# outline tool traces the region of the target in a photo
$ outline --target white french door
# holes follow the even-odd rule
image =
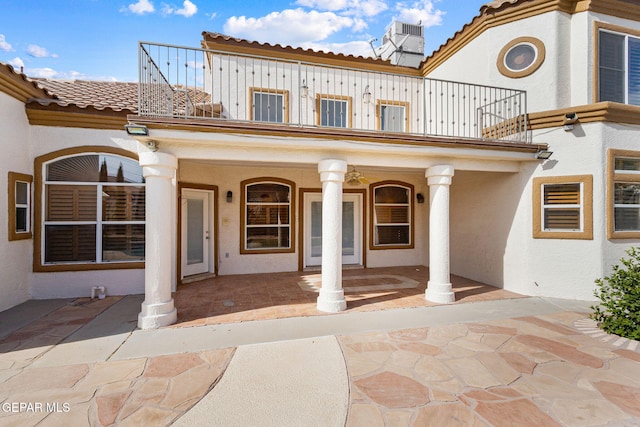
[[[342,215],[342,265],[362,265],[362,194],[344,193],[343,196]],[[322,193],[304,193],[304,253],[305,267],[320,266],[322,259]]]
[[[210,272],[209,259],[209,253],[213,236],[213,231],[211,227],[213,223],[210,219],[210,212],[211,204],[215,200],[213,192],[208,190],[184,189],[183,187],[181,194],[181,259],[181,275],[183,277]]]

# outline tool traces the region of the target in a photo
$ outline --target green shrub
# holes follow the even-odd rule
[[[640,249],[632,248],[627,251],[628,259],[622,258],[621,262],[624,267],[618,265],[614,266],[612,274],[602,279],[595,280],[598,287],[593,294],[601,301],[600,305],[591,307],[594,311],[591,315],[592,319],[596,320],[604,331],[627,338],[636,340],[640,339]]]

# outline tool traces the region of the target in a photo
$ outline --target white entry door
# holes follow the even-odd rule
[[[342,216],[342,263],[346,265],[362,265],[362,195],[346,193],[343,197]],[[305,193],[304,220],[305,227],[304,234],[304,251],[305,267],[317,266],[321,265],[322,245],[322,193]]]
[[[182,189],[181,200],[181,216],[182,220],[181,245],[182,264],[181,269],[182,277],[209,272],[209,253],[211,246],[213,231],[210,226],[213,222],[210,219],[210,204],[214,201],[213,191],[190,189]]]

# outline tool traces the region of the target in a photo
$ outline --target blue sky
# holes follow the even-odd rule
[[[425,52],[429,54],[475,17],[486,0],[288,0],[257,1],[215,0],[0,0],[0,61],[18,67],[23,66],[26,74],[33,77],[94,80],[137,81],[137,41],[147,41],[199,48],[202,31],[209,31],[261,42],[360,55],[371,55],[371,48],[368,42],[373,38],[380,40],[393,19],[411,23],[423,22],[426,37]]]

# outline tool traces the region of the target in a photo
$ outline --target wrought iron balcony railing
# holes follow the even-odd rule
[[[139,44],[139,116],[283,123],[292,126],[345,128],[365,131],[400,132],[423,135],[530,143],[530,133],[527,128],[526,95],[524,91],[357,69],[201,49],[146,43]]]

